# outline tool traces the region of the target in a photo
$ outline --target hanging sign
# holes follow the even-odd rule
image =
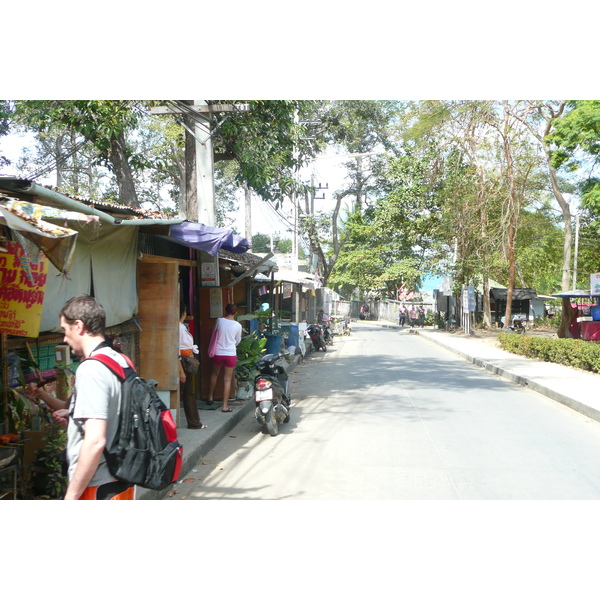
[[[591,274],[590,277],[590,294],[593,295],[600,295],[600,273],[595,273],[597,274]]]
[[[441,290],[443,295],[446,296],[451,296],[452,294],[453,281],[451,276],[445,276],[442,285],[440,286],[440,290]]]
[[[20,243],[8,241],[6,253],[0,253],[0,332],[11,335],[36,338],[39,334],[48,269],[48,260],[42,253],[37,264],[31,264]]]
[[[219,282],[218,261],[212,262],[205,262],[201,263],[201,282],[202,286],[219,286]]]
[[[475,293],[474,286],[468,286],[467,289],[467,296],[468,310],[472,312],[476,311]]]

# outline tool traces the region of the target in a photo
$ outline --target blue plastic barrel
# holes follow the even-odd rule
[[[287,331],[288,336],[285,342],[286,347],[292,346],[297,347],[299,343],[299,330],[298,325],[288,324],[282,326],[283,330]]]
[[[277,354],[280,350],[282,337],[280,335],[272,334],[264,334],[267,340],[266,349],[266,354]]]

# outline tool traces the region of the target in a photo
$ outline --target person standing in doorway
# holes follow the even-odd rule
[[[111,445],[117,433],[121,396],[121,383],[115,374],[97,360],[84,360],[95,354],[104,353],[124,367],[128,366],[126,359],[105,340],[104,332],[106,319],[103,307],[92,296],[82,294],[67,301],[60,312],[60,324],[64,332],[64,342],[68,344],[74,353],[83,357],[75,375],[75,387],[69,408],[54,410],[53,417],[58,423],[67,426],[68,485],[64,500],[134,500],[134,486],[116,479],[110,474],[104,454],[104,448]]]
[[[193,375],[198,369],[199,363],[195,356],[198,352],[198,347],[194,344],[194,340],[185,324],[185,320],[187,316],[187,308],[185,304],[181,302],[180,309],[179,332],[179,366],[180,394],[186,418],[188,429],[202,429],[207,427],[201,423],[193,385]]]
[[[224,377],[223,398],[222,412],[233,412],[232,408],[228,407],[228,404],[234,372],[237,361],[237,352],[236,347],[241,342],[242,325],[234,319],[237,312],[237,306],[234,304],[228,304],[225,308],[225,317],[218,318],[214,328],[218,334],[214,355],[211,360],[212,362],[212,368],[209,392],[209,396],[207,402],[210,405],[214,403],[213,396],[221,369],[223,368]]]

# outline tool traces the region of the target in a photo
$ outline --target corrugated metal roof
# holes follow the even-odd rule
[[[163,215],[158,211],[128,206],[114,202],[101,201],[68,194],[56,187],[48,185],[41,185],[32,180],[1,176],[0,179],[0,188],[14,194],[19,194],[30,195],[26,189],[33,184],[87,206],[103,211],[103,212],[130,216],[134,218],[145,219],[150,219],[177,218],[172,215]]]

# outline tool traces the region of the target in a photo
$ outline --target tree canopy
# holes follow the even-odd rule
[[[419,287],[425,274],[453,275],[457,288],[493,279],[514,288],[524,284],[547,294],[567,285],[576,273],[579,284],[600,268],[596,238],[600,227],[600,180],[596,172],[600,147],[600,101],[530,100],[502,101],[282,100],[208,100],[208,104],[248,104],[251,110],[211,115],[208,126],[213,141],[218,222],[223,226],[234,227],[233,218],[245,189],[276,207],[293,207],[299,218],[299,236],[304,239],[323,282],[347,294],[369,292],[392,298],[400,286]],[[0,137],[18,128],[36,133],[37,145],[12,166],[35,174],[54,167],[60,186],[71,193],[114,199],[133,206],[148,205],[165,213],[176,214],[186,188],[186,121],[180,113],[156,117],[149,108],[164,103],[189,110],[189,101],[120,101],[98,100],[12,101],[0,101]],[[324,210],[314,203],[315,188],[299,177],[300,169],[327,147],[345,157],[346,178],[339,189],[331,189],[333,209]],[[580,243],[577,265],[572,255],[574,211],[579,213]],[[0,164],[6,172],[8,161],[0,156]]]

